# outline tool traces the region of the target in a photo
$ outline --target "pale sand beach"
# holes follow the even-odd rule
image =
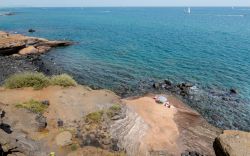
[[[162,152],[166,151],[173,155],[180,155],[183,151],[188,149],[198,151],[201,149],[210,155],[215,155],[212,146],[213,138],[220,133],[220,130],[215,128],[207,123],[197,112],[191,109],[178,99],[176,97],[169,95],[165,95],[169,100],[171,107],[169,108],[155,102],[154,98],[153,100],[154,95],[147,96],[135,99],[125,100],[125,103],[142,117],[149,127],[148,131],[142,141],[142,148],[150,149],[154,152]],[[196,144],[196,147],[192,147],[190,148],[188,144]],[[193,137],[197,138],[194,140],[188,140]],[[204,130],[202,129],[206,129],[206,135]],[[205,127],[206,124],[209,127]],[[192,131],[192,133],[189,132]]]

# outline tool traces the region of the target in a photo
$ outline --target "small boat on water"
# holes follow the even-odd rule
[[[188,14],[191,14],[191,8],[189,7],[186,9],[184,9],[184,12]]]
[[[191,14],[191,8],[189,7],[187,11],[188,14]]]

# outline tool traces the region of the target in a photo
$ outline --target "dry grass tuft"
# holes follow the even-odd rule
[[[32,99],[26,102],[22,103],[16,105],[17,108],[24,108],[34,113],[41,113],[45,112],[45,111],[48,107],[49,106],[45,105],[38,101],[36,101]]]

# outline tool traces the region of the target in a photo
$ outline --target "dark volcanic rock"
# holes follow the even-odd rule
[[[28,32],[32,33],[36,31],[34,29],[30,29],[29,28]]]
[[[47,126],[47,122],[46,117],[42,116],[44,115],[39,114],[36,118],[36,120],[38,123],[38,131],[40,131],[44,130]]]
[[[233,94],[237,94],[237,90],[235,89],[230,89],[230,93]]]
[[[3,107],[6,109],[4,110],[1,108],[1,117],[0,122],[1,120],[0,129],[0,155],[4,156],[9,154],[18,155],[27,155],[31,156],[44,155],[43,150],[41,144],[27,137],[27,133],[30,129],[34,129],[35,130],[34,126],[36,122],[34,118],[34,114],[29,114],[24,110],[15,110],[14,112],[13,108]],[[4,104],[0,103],[0,107],[5,106]],[[11,115],[9,114],[14,113]],[[15,116],[12,115],[15,114]],[[12,129],[13,126],[13,131]]]
[[[28,71],[32,72],[33,71],[38,71],[38,68],[32,64],[32,62],[25,57],[16,57],[6,56],[4,57],[0,57],[0,84],[2,84],[6,78],[10,77],[9,76],[14,74],[17,73]]]
[[[3,84],[4,80],[8,78],[10,76],[16,73],[29,72],[41,72],[47,75],[55,75],[60,74],[62,73],[61,69],[57,68],[51,60],[49,60],[41,59],[41,56],[37,55],[27,55],[25,56],[14,57],[12,56],[0,56],[0,84]]]
[[[98,138],[96,138],[95,134],[91,133],[92,134],[88,134],[82,138],[83,144],[84,146],[88,146],[101,147],[101,143],[99,142]]]
[[[49,106],[50,104],[49,100],[43,100],[40,102],[44,105]]]
[[[45,42],[40,42],[34,45],[36,47],[43,47],[41,46],[46,47],[53,47],[68,46],[73,44],[73,43],[69,41],[43,41]]]
[[[171,84],[173,83],[169,80],[164,80],[164,83],[169,86],[173,85]]]
[[[25,44],[26,43],[23,44],[12,46],[7,47],[3,48],[0,47],[0,55],[9,55],[14,54],[18,52],[22,49],[26,47]]]
[[[57,123],[58,127],[63,127],[64,123],[63,120],[59,119],[58,119]]]
[[[181,156],[205,156],[205,155],[198,153],[200,152],[192,151],[187,151],[183,153],[182,152]]]
[[[161,84],[157,82],[153,84],[153,86],[155,89],[159,89]]]

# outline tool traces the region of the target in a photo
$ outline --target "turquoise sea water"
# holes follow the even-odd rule
[[[250,8],[191,8],[191,14],[186,14],[183,8],[8,8],[1,8],[0,12],[12,11],[17,14],[14,16],[0,16],[0,29],[2,30],[15,32],[52,39],[63,39],[76,41],[79,44],[65,48],[56,49],[44,56],[46,58],[53,58],[57,66],[61,67],[65,71],[72,74],[82,83],[115,90],[121,86],[127,86],[132,88],[141,80],[151,79],[158,80],[169,79],[176,82],[188,81],[194,84],[200,88],[214,88],[223,90],[232,88],[236,88],[239,92],[242,99],[250,99]],[[227,110],[226,115],[234,114],[232,119],[235,123],[243,117],[245,129],[250,129],[250,120],[249,118],[250,106],[248,102],[244,107],[235,109],[229,109],[223,104],[223,110]],[[196,106],[202,109],[204,105],[210,105],[209,101]],[[27,33],[28,28],[32,28],[37,31],[32,34]]]

